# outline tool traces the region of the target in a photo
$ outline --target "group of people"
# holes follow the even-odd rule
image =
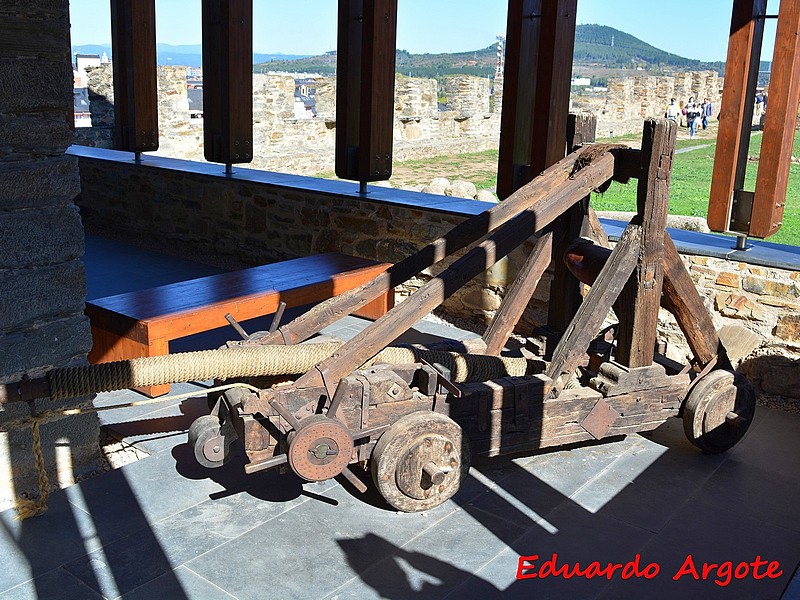
[[[674,121],[680,125],[685,117],[685,124],[689,129],[690,138],[693,138],[698,128],[707,129],[709,120],[713,113],[713,107],[711,101],[706,97],[702,103],[696,103],[692,95],[685,104],[682,100],[679,105],[674,97],[672,98],[665,112],[665,118]]]

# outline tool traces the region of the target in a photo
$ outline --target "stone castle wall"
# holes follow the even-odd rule
[[[608,93],[590,93],[572,95],[572,110],[583,110],[596,115],[598,120],[597,137],[611,137],[639,132],[642,120],[649,117],[663,117],[671,98],[675,97],[678,102],[686,102],[691,96],[701,103],[706,97],[716,106],[714,118],[719,110],[723,81],[714,70],[694,72],[679,73],[674,76],[640,76],[629,78],[608,80]]]
[[[78,160],[64,154],[75,138],[70,123],[73,101],[72,91],[73,79],[68,53],[69,25],[68,1],[34,2],[11,0],[0,7],[0,31],[4,32],[0,52],[0,245],[0,384],[18,381],[24,376],[37,378],[53,367],[81,365],[92,343],[88,320],[83,314],[86,292],[84,268],[82,262],[84,233],[79,213],[72,200],[79,192]],[[47,399],[30,405],[15,402],[0,409],[0,512],[11,507],[17,496],[37,490],[37,472],[32,448],[31,415],[52,407]],[[42,453],[52,486],[71,484],[74,478],[97,468],[100,460],[98,418],[93,414],[43,422],[40,427]],[[60,404],[60,407],[87,402],[87,397]]]
[[[464,220],[464,216],[412,206],[398,206],[352,196],[288,189],[243,179],[232,181],[219,177],[85,158],[81,160],[82,195],[79,201],[88,229],[109,232],[155,247],[183,248],[190,256],[206,255],[204,250],[212,246],[223,264],[245,266],[328,251],[339,251],[381,261],[398,262]],[[800,375],[800,341],[800,272],[760,267],[737,262],[694,256],[682,257],[719,328],[726,323],[739,323],[759,333],[765,342],[743,365],[765,391],[800,398],[799,382],[784,375],[789,367]],[[445,313],[483,322],[491,318],[526,256],[527,245],[445,302]],[[551,278],[545,276],[522,320],[521,331],[528,331],[545,321]],[[663,312],[659,335],[667,341],[671,357],[683,361],[688,351],[673,319]],[[397,290],[399,301],[418,287],[424,279],[416,279]]]
[[[489,113],[488,81],[475,77],[450,78],[455,90],[451,95],[454,110],[439,112],[436,79],[396,78],[394,149],[395,161],[496,148],[499,133],[499,115]],[[295,119],[294,114],[294,80],[291,75],[273,74],[255,74],[253,79],[254,153],[253,168],[311,175],[334,170],[336,78],[322,77],[316,80],[317,118]],[[203,161],[203,140],[202,121],[189,121],[185,67],[158,67],[160,150],[151,154]],[[77,129],[77,144],[113,149],[113,85],[111,64],[88,70],[90,97],[93,114],[93,127]],[[459,100],[459,90],[466,96]]]

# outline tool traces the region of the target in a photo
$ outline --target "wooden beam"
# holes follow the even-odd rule
[[[260,340],[265,344],[299,343],[333,322],[359,308],[427,268],[469,245],[526,210],[535,213],[537,225],[540,229],[551,222],[573,203],[613,176],[615,159],[610,152],[570,177],[580,152],[575,152],[549,169],[538,178],[489,210],[466,220],[416,253],[396,264],[370,283],[319,304],[309,311]]]
[[[556,392],[560,392],[585,355],[590,342],[596,335],[603,321],[628,280],[637,262],[641,244],[641,228],[637,225],[630,224],[625,230],[573,320],[568,327],[553,353],[553,357],[546,374],[554,381]]]
[[[749,235],[765,238],[777,232],[782,224],[797,117],[800,100],[800,18],[800,3],[785,1],[780,4],[774,53],[769,88],[769,106],[766,112],[764,130]]]
[[[111,0],[111,11],[114,102],[115,123],[114,132],[116,149],[133,152],[156,151],[159,145],[158,122],[158,98],[155,21],[155,0]]]
[[[527,259],[507,293],[491,324],[483,336],[487,348],[484,354],[491,356],[499,356],[509,337],[522,316],[545,271],[550,263],[553,243],[553,234],[549,231],[539,239],[533,251]]]
[[[652,364],[662,292],[663,274],[664,239],[669,201],[670,182],[677,129],[677,123],[665,119],[659,120],[648,119],[645,123],[642,141],[642,172],[638,180],[636,221],[641,224],[642,230],[641,252],[635,274],[626,292],[621,295],[618,316],[620,320],[616,359],[621,364],[630,368],[645,367]]]
[[[252,0],[202,0],[204,123],[204,155],[207,161],[221,163],[228,165],[251,162],[253,157],[253,110],[252,103],[253,89]]]
[[[755,18],[765,13],[767,0],[734,0],[724,85],[721,106],[707,221],[711,230],[721,232],[729,231],[735,191],[743,189],[748,149],[752,124],[755,91],[764,24],[764,19]]]
[[[335,156],[335,169],[338,177],[363,182],[387,180],[391,177],[393,144],[395,65],[396,50],[397,0],[339,0],[337,56],[337,130]]]
[[[535,109],[535,94],[537,78],[542,5],[542,0],[509,0],[506,36],[506,55],[503,82],[503,104],[502,108],[497,180],[497,195],[502,201],[533,178],[530,172],[532,123]]]
[[[674,244],[669,235],[664,233],[664,307],[673,314],[697,361],[704,365],[708,363],[720,354],[721,348],[718,335],[707,309],[682,261]],[[725,367],[724,360],[720,366]]]

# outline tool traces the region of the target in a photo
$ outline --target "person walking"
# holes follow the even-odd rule
[[[694,137],[696,130],[698,117],[700,116],[700,111],[696,104],[695,105],[694,97],[690,97],[688,101],[684,107],[683,112],[685,114],[690,135],[690,139]]]
[[[667,107],[665,114],[665,116],[667,119],[677,123],[679,121],[679,117],[681,113],[680,109],[677,103],[675,98],[671,98],[670,103]]]
[[[705,98],[701,108],[702,115],[702,126],[703,130],[708,129],[708,125],[709,119],[713,113],[713,108],[712,104],[708,98]]]

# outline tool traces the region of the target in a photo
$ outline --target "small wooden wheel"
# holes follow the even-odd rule
[[[401,417],[380,437],[371,455],[371,468],[373,480],[381,494],[392,507],[404,512],[416,512],[430,509],[443,503],[456,493],[468,472],[471,460],[469,444],[459,425],[445,415],[427,411],[419,411]]]
[[[684,408],[683,417],[684,431],[691,442],[706,453],[721,453],[733,447],[744,435],[753,419],[755,408],[755,393],[749,381],[743,376],[732,371],[719,369],[711,372],[701,378],[688,394]]]
[[[197,418],[191,425],[188,434],[188,442],[194,453],[196,459],[200,465],[209,468],[217,468],[223,466],[232,456],[230,449],[236,438],[235,432],[229,427],[220,424],[219,419],[212,415],[207,415]]]

